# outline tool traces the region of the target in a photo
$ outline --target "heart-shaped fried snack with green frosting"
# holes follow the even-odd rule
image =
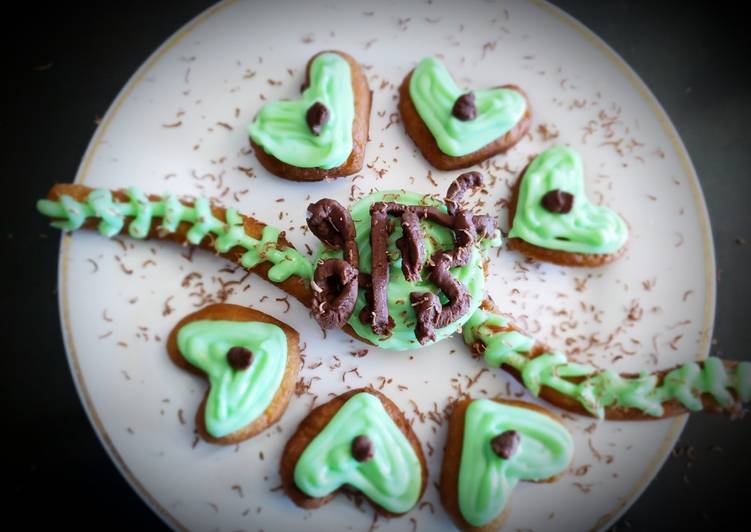
[[[508,502],[518,481],[551,482],[565,471],[573,458],[574,444],[571,434],[552,413],[534,404],[512,400],[466,399],[455,404],[449,423],[449,431],[440,482],[441,499],[447,511],[460,529],[498,530],[508,513]]]
[[[511,228],[507,242],[510,249],[515,249],[533,258],[562,265],[595,267],[612,261],[624,253],[628,236],[628,227],[622,218],[608,207],[593,204],[588,200],[584,188],[583,164],[578,153],[569,147],[559,145],[549,148],[537,156],[523,171],[514,188],[510,205]]]
[[[459,88],[445,66],[435,57],[426,57],[405,78],[400,88],[399,108],[406,131],[429,162],[438,169],[449,170],[468,167],[507,150],[517,143],[527,132],[531,119],[531,109],[525,94],[518,86],[510,85],[482,90],[469,91]]]
[[[427,465],[418,440],[401,411],[384,395],[372,389],[364,388],[345,393],[316,408],[302,421],[284,449],[280,470],[284,490],[297,505],[307,509],[320,507],[330,501],[340,489],[346,486],[358,490],[383,514],[389,516],[406,513],[416,505],[425,490],[427,479]]]
[[[356,173],[362,168],[365,148],[368,138],[371,94],[366,77],[358,63],[348,54],[338,51],[327,51],[315,55],[308,63],[301,97],[296,100],[284,100],[268,103],[260,110],[249,127],[250,142],[260,163],[270,172],[284,178],[301,181],[313,181]]]
[[[231,304],[214,304],[184,317],[171,332],[167,346],[170,357],[177,365],[191,372],[208,378],[209,388],[197,412],[196,423],[199,435],[208,442],[218,444],[234,444],[254,436],[278,420],[286,408],[292,393],[301,364],[298,332],[282,322],[253,309]]]

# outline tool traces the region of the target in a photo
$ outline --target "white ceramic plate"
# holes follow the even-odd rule
[[[296,2],[279,0],[272,2],[227,2],[198,17],[161,47],[134,76],[105,116],[75,180],[96,187],[118,188],[134,184],[149,192],[173,191],[222,197],[225,204],[282,227],[299,248],[317,243],[300,231],[308,201],[328,196],[347,204],[354,185],[359,190],[401,188],[441,194],[458,172],[432,172],[397,122],[396,90],[404,75],[426,54],[440,54],[460,82],[480,88],[513,82],[527,90],[535,111],[533,133],[507,155],[494,158],[489,173],[498,179],[484,199],[486,208],[506,223],[506,210],[499,203],[529,156],[555,142],[568,143],[583,154],[590,196],[613,207],[627,219],[632,231],[628,253],[615,264],[590,272],[522,262],[521,256],[505,251],[492,259],[488,289],[496,301],[538,336],[580,360],[624,371],[665,367],[707,355],[714,308],[714,264],[709,223],[698,182],[686,152],[662,109],[634,73],[601,41],[557,9],[535,2]],[[165,339],[176,321],[202,303],[228,294],[230,302],[254,306],[293,325],[307,344],[304,378],[320,403],[330,394],[388,379],[383,389],[407,413],[430,456],[430,481],[422,505],[403,518],[377,522],[380,529],[447,529],[453,528],[439,503],[436,489],[446,428],[414,413],[440,409],[483,368],[457,337],[418,352],[392,353],[373,349],[361,360],[348,353],[364,347],[337,330],[324,339],[300,303],[279,301],[285,294],[257,278],[227,272],[224,261],[198,251],[189,261],[186,249],[156,242],[114,241],[84,231],[63,239],[60,266],[60,303],[67,350],[81,397],[107,450],[136,490],[171,526],[198,529],[309,530],[368,529],[374,514],[366,505],[361,510],[343,496],[313,513],[297,508],[279,490],[278,464],[282,446],[312,404],[313,395],[296,396],[278,425],[235,449],[195,442],[193,419],[206,382],[175,368],[166,355]],[[347,51],[366,66],[374,96],[370,138],[362,178],[309,184],[284,181],[265,172],[247,150],[246,126],[265,100],[297,97],[307,59],[316,51],[333,48]],[[684,419],[639,423],[598,422],[573,416],[564,420],[578,443],[571,471],[554,484],[521,484],[514,493],[507,529],[580,530],[607,526],[636,498],[659,468],[683,426]],[[498,370],[483,373],[469,391],[474,395],[524,392]],[[241,168],[253,168],[252,179]]]

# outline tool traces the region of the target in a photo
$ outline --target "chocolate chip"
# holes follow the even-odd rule
[[[328,121],[330,117],[330,113],[326,106],[317,101],[308,109],[306,116],[306,121],[312,133],[317,136],[320,134],[322,128]]]
[[[240,346],[236,346],[229,349],[227,353],[227,361],[232,368],[236,370],[242,370],[246,369],[251,365],[253,354],[249,349]]]
[[[490,442],[493,452],[501,458],[507,460],[514,455],[517,450],[520,443],[520,436],[518,432],[514,430],[508,430],[494,437]]]
[[[453,116],[462,121],[467,121],[475,119],[477,114],[477,111],[475,103],[475,96],[473,92],[469,92],[458,97],[454,104],[452,111]]]
[[[373,449],[371,440],[367,436],[359,435],[352,440],[351,449],[352,456],[359,462],[367,461],[373,457]]]
[[[558,189],[554,189],[546,193],[542,198],[541,203],[546,210],[553,213],[565,214],[571,211],[575,197],[569,193]]]

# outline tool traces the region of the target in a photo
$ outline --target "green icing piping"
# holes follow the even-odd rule
[[[197,198],[193,206],[184,205],[176,195],[167,194],[160,200],[149,200],[141,190],[131,186],[127,191],[129,202],[115,202],[110,191],[103,189],[93,190],[83,203],[63,194],[58,201],[43,199],[37,202],[38,212],[55,219],[51,226],[68,231],[79,229],[88,218],[100,219],[98,230],[103,236],[111,237],[121,232],[127,217],[132,217],[128,229],[128,234],[135,239],[145,239],[148,235],[154,218],[161,218],[162,222],[157,229],[160,235],[174,233],[182,221],[192,225],[186,236],[188,242],[197,246],[209,233],[214,236],[212,243],[217,252],[226,253],[234,247],[240,247],[246,250],[240,260],[243,267],[250,269],[267,260],[273,264],[268,273],[268,278],[274,282],[282,282],[294,274],[309,281],[312,277],[313,267],[309,260],[293,248],[278,249],[279,230],[270,226],[264,226],[260,241],[246,234],[242,216],[233,207],[226,210],[226,224],[213,215],[210,202],[205,198]]]
[[[422,470],[420,461],[409,441],[395,423],[378,398],[369,393],[361,392],[350,397],[305,449],[295,465],[294,478],[297,487],[311,497],[325,497],[346,484],[358,489],[372,501],[391,513],[406,513],[419,501],[422,485]],[[372,444],[373,457],[360,463],[353,456],[351,450],[352,440],[358,436],[366,436]]]
[[[354,311],[348,322],[358,335],[383,348],[398,351],[422,348],[415,336],[415,314],[410,302],[409,294],[414,291],[429,291],[439,293],[438,288],[430,281],[410,282],[406,280],[401,269],[400,253],[394,242],[403,235],[400,224],[396,224],[389,238],[389,254],[392,258],[389,269],[388,300],[389,313],[396,324],[390,337],[384,339],[373,332],[369,324],[362,324],[358,315],[366,303],[364,290],[360,290]],[[370,206],[377,201],[394,201],[409,205],[434,205],[445,211],[445,205],[427,196],[407,191],[384,191],[367,196],[353,205],[349,209],[356,227],[356,239],[359,251],[360,271],[367,273],[371,271],[370,229],[371,225]],[[479,306],[484,295],[485,277],[483,268],[484,250],[492,246],[499,246],[501,242],[500,231],[491,239],[483,240],[474,247],[471,258],[467,265],[451,270],[452,275],[466,286],[471,296],[471,306],[463,316],[442,329],[436,329],[436,342],[456,332]],[[426,257],[430,257],[435,251],[454,248],[454,238],[451,230],[427,220],[420,221],[424,237]],[[321,258],[342,257],[341,252],[326,251],[323,246],[319,252]]]
[[[473,120],[463,121],[453,116],[452,109],[457,98],[466,92],[459,88],[446,68],[437,58],[427,57],[421,61],[412,73],[409,87],[410,97],[419,115],[435,139],[440,150],[449,156],[458,157],[474,152],[501,137],[514,127],[524,116],[527,106],[526,99],[517,91],[506,88],[498,88],[474,91],[477,116]]]
[[[710,394],[721,406],[728,407],[735,402],[730,390],[735,391],[742,403],[751,400],[751,362],[741,362],[733,369],[727,369],[721,360],[715,357],[708,357],[701,365],[695,362],[688,362],[668,373],[659,386],[657,376],[642,372],[638,377],[628,378],[609,370],[600,371],[592,366],[567,362],[566,356],[559,352],[546,353],[530,359],[527,354],[534,344],[534,340],[515,331],[498,331],[509,326],[509,320],[503,316],[478,309],[470,318],[463,328],[464,341],[470,346],[479,341],[485,345],[484,357],[487,364],[492,367],[507,365],[517,370],[521,374],[523,383],[534,396],[539,395],[541,386],[547,386],[577,401],[593,416],[603,419],[606,407],[615,406],[635,408],[650,416],[659,417],[664,413],[663,403],[675,399],[690,411],[702,410],[701,394]],[[567,378],[583,378],[577,384]]]
[[[210,383],[210,388],[205,407],[205,422],[207,432],[217,438],[230,434],[248,425],[261,415],[271,403],[283,379],[287,361],[287,339],[282,329],[276,325],[267,323],[214,320],[201,320],[188,323],[177,332],[177,343],[180,353],[192,364],[206,373]],[[252,352],[252,363],[247,369],[235,370],[228,364],[227,353],[233,347],[244,347]]]
[[[593,204],[588,201],[584,187],[583,168],[581,159],[577,152],[565,146],[553,146],[536,157],[523,174],[512,227],[508,238],[520,238],[536,246],[573,253],[596,254],[611,254],[619,250],[625,243],[628,237],[628,229],[624,221],[611,209]],[[542,198],[548,192],[556,189],[574,195],[572,210],[566,214],[549,212],[542,204]]]
[[[273,102],[264,106],[249,127],[250,138],[268,153],[287,164],[303,168],[317,168],[329,169],[342,165],[352,152],[353,142],[352,136],[355,107],[350,67],[349,63],[337,53],[325,53],[316,57],[310,66],[310,84],[299,100]],[[317,101],[325,105],[331,116],[318,135],[312,133],[306,121],[306,112]]]
[[[564,471],[573,458],[574,442],[568,430],[549,416],[531,409],[500,403],[485,398],[472,401],[465,411],[464,432],[460,461],[458,487],[459,509],[465,520],[475,527],[486,525],[502,513],[513,491],[519,480],[540,481],[556,476]],[[491,440],[506,431],[515,431],[520,435],[519,446],[508,459],[503,459],[492,450]]]

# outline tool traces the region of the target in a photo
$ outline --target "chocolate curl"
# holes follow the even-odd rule
[[[421,345],[435,340],[435,326],[442,311],[440,301],[437,295],[431,292],[411,292],[410,297],[411,303],[416,315],[416,322],[415,335]]]
[[[449,214],[454,215],[459,209],[461,201],[467,190],[481,187],[483,183],[483,178],[481,174],[473,171],[462,174],[451,183],[446,194],[445,201]]]
[[[312,232],[327,245],[336,249],[342,249],[344,254],[343,258],[355,268],[359,268],[359,254],[355,239],[356,235],[355,225],[348,210],[335,200],[325,198],[308,206],[307,223]]]
[[[402,263],[401,268],[406,279],[411,282],[416,282],[421,280],[421,272],[425,259],[425,250],[423,238],[418,215],[411,211],[405,211],[401,217],[401,225],[403,232],[403,236],[396,241],[396,245],[401,253]]]
[[[388,240],[389,235],[387,205],[382,202],[376,202],[370,207],[371,221],[371,281],[372,285],[371,294],[372,299],[370,324],[374,333],[383,337],[389,336],[393,326],[388,313],[388,289],[389,273]]]
[[[312,286],[314,292],[313,297],[312,309],[314,317],[321,327],[325,329],[332,329],[341,328],[347,321],[354,309],[358,293],[358,271],[347,262],[341,259],[327,259],[318,264],[315,270]]]
[[[442,306],[440,314],[435,325],[436,328],[443,328],[462,316],[467,312],[470,304],[470,296],[465,286],[450,274],[449,268],[454,267],[453,253],[444,251],[433,254],[431,261],[434,265],[431,270],[428,278],[442,291],[449,301]]]
[[[322,199],[308,207],[307,223],[313,233],[328,246],[342,250],[344,259],[327,259],[318,264],[314,273],[312,307],[313,316],[322,328],[327,329],[341,328],[349,318],[354,310],[358,293],[359,263],[359,255],[355,239],[356,232],[354,224],[349,213],[341,204],[331,199]]]
[[[411,212],[417,215],[421,219],[427,219],[450,229],[453,225],[453,216],[445,213],[433,206],[411,205],[406,205],[394,202],[384,202],[386,213],[392,216],[399,217],[403,216],[405,212]]]

